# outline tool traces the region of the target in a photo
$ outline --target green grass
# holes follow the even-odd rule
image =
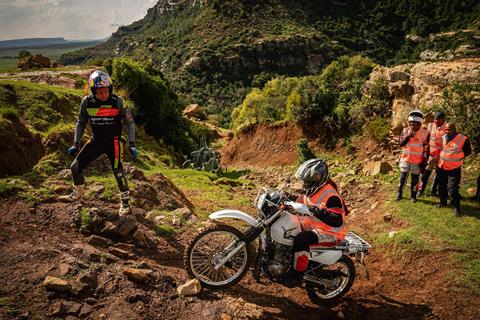
[[[119,192],[117,183],[115,178],[111,172],[107,172],[103,174],[97,174],[86,176],[86,185],[100,185],[104,187],[104,190],[98,195],[89,191],[85,195],[86,198],[89,199],[99,198],[106,201],[112,202],[116,202],[119,198]],[[132,189],[135,187],[131,185]]]
[[[163,237],[172,237],[174,234],[175,236],[176,231],[174,227],[167,225],[156,225],[155,228],[155,233],[160,236]]]
[[[480,210],[479,205],[464,199],[461,204],[465,216],[459,217],[455,216],[452,208],[436,208],[435,206],[438,202],[438,198],[428,197],[420,198],[416,203],[412,203],[407,199],[397,202],[392,199],[396,191],[396,183],[392,182],[388,188],[391,197],[384,206],[396,216],[408,222],[408,227],[402,230],[398,230],[390,239],[388,235],[389,228],[387,224],[377,226],[377,233],[374,237],[376,245],[392,244],[399,249],[404,250],[439,252],[451,253],[454,261],[464,266],[452,275],[459,284],[468,286],[480,294],[480,236]],[[478,176],[478,171],[464,172],[464,179],[469,181]],[[463,185],[460,192],[465,196],[464,189],[469,185]]]
[[[81,221],[81,225],[85,227],[89,225],[91,222],[91,217],[89,213],[90,209],[85,207],[82,207],[80,214]]]
[[[83,92],[79,90],[68,89],[63,87],[50,85],[38,84],[25,81],[18,81],[0,80],[0,108],[12,108],[16,109],[21,120],[25,122],[34,132],[43,133],[52,127],[62,122],[73,122],[78,111],[78,107],[83,96]]]
[[[188,199],[192,201],[196,208],[196,214],[202,219],[212,212],[218,210],[230,208],[234,209],[245,210],[252,207],[253,199],[238,195],[234,195],[231,184],[237,185],[250,185],[252,184],[240,178],[232,179],[226,177],[222,177],[212,173],[190,169],[162,169],[159,171],[167,177],[187,195]],[[237,176],[231,171],[230,176],[233,177]],[[229,184],[224,184],[226,182]]]
[[[13,71],[17,70],[17,67],[18,59],[14,58],[0,58],[0,72],[6,72]]]
[[[5,197],[7,197],[15,194],[24,189],[26,186],[21,180],[17,179],[12,179],[12,177],[8,178],[0,179],[0,198]]]

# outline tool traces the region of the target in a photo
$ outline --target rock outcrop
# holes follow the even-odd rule
[[[393,98],[392,111],[392,121],[391,123],[394,134],[398,134],[403,126],[406,125],[406,120],[410,111],[414,109],[420,109],[425,112],[428,112],[441,102],[444,90],[456,83],[471,83],[478,82],[480,78],[480,58],[473,58],[454,61],[434,62],[422,62],[415,64],[411,64],[399,65],[391,68],[383,67],[379,67],[374,70],[366,84],[366,92],[370,88],[375,81],[382,80],[387,82],[390,94]]]
[[[33,167],[43,155],[43,149],[40,135],[32,133],[17,117],[13,116],[8,119],[0,117],[0,153],[3,155],[0,158],[0,177],[9,175],[20,174],[27,172],[33,168]]]

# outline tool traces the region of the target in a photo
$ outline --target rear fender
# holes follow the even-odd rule
[[[238,210],[229,209],[223,210],[217,211],[209,215],[210,220],[218,220],[228,218],[238,219],[243,221],[247,223],[252,226],[255,226],[258,222],[258,221],[248,214]]]

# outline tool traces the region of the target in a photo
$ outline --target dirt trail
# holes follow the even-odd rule
[[[174,237],[156,237],[153,245],[142,237],[107,240],[97,239],[80,227],[80,211],[94,208],[106,215],[115,216],[116,204],[98,200],[86,201],[81,204],[43,203],[34,208],[16,198],[0,200],[0,319],[7,319],[203,319],[335,319],[476,319],[480,297],[462,289],[450,290],[455,287],[451,275],[456,267],[448,252],[393,255],[374,247],[366,259],[371,279],[365,279],[359,271],[354,285],[341,304],[331,309],[320,308],[312,304],[302,289],[289,289],[270,282],[264,276],[258,284],[248,275],[236,286],[224,291],[204,290],[196,297],[178,297],[176,287],[188,280],[182,261],[185,246],[197,231],[197,227],[188,228]],[[354,177],[354,172],[338,178],[340,189],[352,211],[348,218],[348,226],[362,235],[385,223],[381,205],[387,197],[384,184],[375,179],[367,183]],[[256,166],[250,166],[248,177],[258,186],[278,187],[292,171],[287,167],[267,168],[260,158]],[[65,293],[47,291],[43,284],[47,275],[68,280],[73,287]],[[136,207],[130,220],[142,231],[152,227],[145,218],[146,211]],[[141,281],[131,281],[125,273],[126,267],[151,272]],[[256,191],[240,187],[232,187],[233,197],[237,194],[254,198]],[[394,217],[388,224],[400,229],[405,223]],[[111,230],[118,221],[105,221],[104,230]],[[270,135],[259,140],[270,141],[275,135]],[[151,244],[139,247],[139,242]],[[259,146],[255,153],[263,152]],[[272,149],[266,142],[264,148]]]
[[[479,296],[463,296],[450,292],[451,282],[445,280],[452,267],[448,254],[440,253],[404,257],[399,260],[392,259],[374,248],[367,261],[371,276],[370,280],[364,279],[359,272],[354,285],[342,304],[332,309],[319,308],[311,303],[302,289],[288,289],[262,278],[261,283],[257,283],[249,276],[231,289],[223,291],[204,290],[197,297],[183,298],[176,296],[176,287],[188,279],[181,263],[184,247],[195,231],[190,230],[174,238],[160,238],[155,249],[130,249],[133,254],[129,259],[117,258],[111,261],[97,260],[91,250],[99,250],[100,257],[110,255],[107,249],[88,245],[88,236],[78,231],[78,204],[47,203],[33,209],[21,201],[11,199],[0,204],[0,240],[1,262],[0,284],[2,300],[0,307],[0,319],[39,319],[59,317],[70,319],[221,319],[223,313],[237,319],[257,318],[266,319],[372,319],[475,319],[479,300]],[[42,283],[47,275],[59,275],[65,272],[66,265],[72,268],[64,277],[72,281],[80,274],[92,269],[96,273],[98,284],[94,291],[78,294],[55,294],[47,292]],[[382,222],[383,214],[369,203],[362,202],[355,206],[363,212],[350,216],[350,226],[367,230]],[[356,203],[359,194],[376,195],[375,199],[381,202],[385,195],[380,185],[366,186],[354,184],[346,196],[347,202]],[[128,280],[123,273],[124,268],[132,267],[153,269],[154,276],[149,282],[140,284]],[[272,180],[272,171],[252,171],[251,177],[261,186]],[[113,213],[115,205],[99,201],[84,202],[83,207],[96,207]],[[239,189],[234,192],[246,192]]]

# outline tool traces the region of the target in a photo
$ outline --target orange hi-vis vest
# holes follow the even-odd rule
[[[314,229],[321,233],[327,234],[335,237],[340,241],[344,239],[347,232],[345,225],[346,208],[343,199],[335,188],[331,185],[328,182],[310,197],[304,196],[302,200],[304,204],[318,207],[322,209],[329,209],[342,216],[343,225],[336,227],[330,226],[313,216],[300,217],[300,221],[303,227],[303,228],[312,230]],[[327,208],[326,204],[331,196],[335,196],[339,198],[342,204],[342,208]]]
[[[450,142],[446,143],[446,135],[442,136],[441,153],[440,151],[439,167],[445,170],[452,170],[462,166],[463,164],[463,160],[465,156],[463,150],[463,146],[468,137],[458,133]]]
[[[411,137],[406,145],[402,147],[402,153],[401,158],[405,161],[410,164],[421,164],[423,161],[422,155],[424,150],[424,145],[426,141],[428,134],[428,130],[424,128],[420,128],[413,137]],[[404,134],[406,135],[408,128],[404,128]]]
[[[430,143],[429,141],[430,148],[430,155],[435,158],[438,158],[440,153],[441,147],[441,139],[442,137],[445,133],[445,129],[446,123],[445,123],[440,127],[438,128],[433,122],[428,124],[427,129],[429,130],[430,134]]]

